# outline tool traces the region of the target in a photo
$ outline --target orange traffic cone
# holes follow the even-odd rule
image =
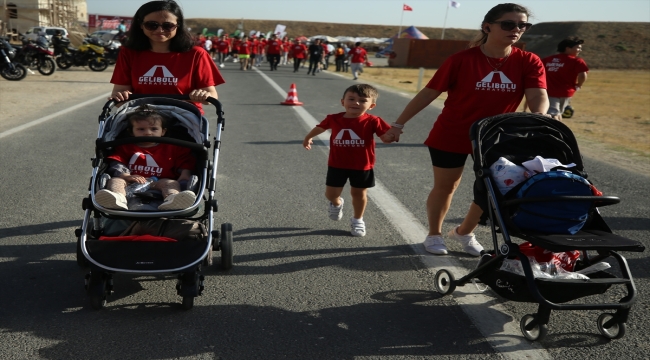
[[[299,106],[304,104],[298,100],[297,92],[295,83],[292,83],[286,99],[284,102],[281,102],[282,105],[290,105]]]

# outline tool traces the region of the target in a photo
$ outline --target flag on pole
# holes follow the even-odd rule
[[[449,6],[454,8],[458,8],[460,7],[460,3],[456,1],[450,1],[449,4]]]
[[[403,11],[413,11],[412,7],[409,6],[405,4],[403,6]]]

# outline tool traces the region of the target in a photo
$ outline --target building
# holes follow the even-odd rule
[[[0,15],[0,33],[4,34],[10,32],[15,29],[18,33],[23,33],[30,28],[36,26],[56,26],[68,29],[82,28],[86,26],[87,22],[87,5],[86,0],[0,0],[4,10]]]

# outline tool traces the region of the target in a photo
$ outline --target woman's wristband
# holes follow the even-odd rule
[[[404,124],[399,124],[395,122],[391,124],[391,127],[396,127],[394,128],[402,129],[404,128]]]

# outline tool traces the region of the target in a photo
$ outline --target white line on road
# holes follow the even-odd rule
[[[512,317],[502,305],[494,303],[494,299],[481,293],[470,285],[456,289],[453,296],[455,300],[494,349],[507,359],[519,360],[523,358],[531,360],[551,359],[550,354],[538,344],[529,342],[522,337],[518,321]],[[428,233],[427,229],[417,219],[396,197],[385,188],[379,180],[375,178],[376,186],[368,191],[368,196],[379,208],[388,220],[400,233],[406,242],[410,244],[419,259],[430,272],[435,273],[436,269],[444,268],[450,270],[457,278],[469,272],[451,256],[437,256],[429,255],[424,249],[421,243]],[[302,107],[292,107],[310,129],[320,123]],[[281,96],[285,96],[287,92],[260,70],[254,68]],[[329,136],[324,133],[317,138],[324,143],[323,151],[328,152],[329,146]]]
[[[97,101],[101,99],[107,99],[110,95],[110,93],[105,94],[78,104],[66,109],[57,112],[33,121],[27,123],[0,133],[0,139],[4,137],[8,136],[26,129],[40,124],[57,117],[85,106],[89,104]]]

